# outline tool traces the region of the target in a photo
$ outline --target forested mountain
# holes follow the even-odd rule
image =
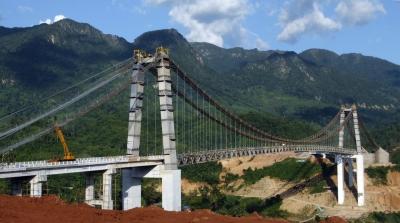
[[[396,114],[400,108],[400,66],[381,59],[357,54],[348,54],[340,55],[323,49],[312,49],[299,53],[278,50],[260,51],[256,49],[248,50],[240,48],[225,49],[206,43],[190,43],[174,29],[161,30],[144,33],[131,43],[117,36],[105,34],[89,25],[65,19],[50,25],[45,24],[24,28],[12,28],[0,27],[0,116],[85,78],[91,73],[101,70],[105,67],[130,57],[134,48],[143,49],[151,53],[159,46],[169,47],[171,57],[208,92],[226,106],[249,119],[275,123],[295,123],[307,129],[312,129],[305,121],[322,125],[332,117],[343,103],[357,103],[361,109],[360,113],[368,125],[376,129],[375,134],[383,139],[386,131],[391,135],[396,135],[399,128],[395,127],[400,119]],[[127,93],[101,110],[90,114],[74,126],[74,132],[69,135],[77,140],[74,146],[85,146],[85,153],[102,154],[112,151],[113,146],[117,146],[119,152],[123,151],[126,135],[128,98]],[[101,140],[97,140],[92,129],[101,130],[104,135]],[[391,147],[399,142],[395,140],[386,145]],[[287,132],[277,129],[278,133]]]

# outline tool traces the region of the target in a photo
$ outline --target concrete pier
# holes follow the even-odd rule
[[[344,204],[345,193],[344,192],[344,177],[343,175],[344,171],[343,160],[341,156],[339,155],[336,156],[337,170],[337,188],[338,204]]]
[[[153,178],[162,180],[162,206],[164,210],[173,211],[181,211],[181,170],[167,170],[165,165],[159,165],[152,167],[142,167],[126,169],[123,169],[122,174],[123,183],[122,184],[123,210],[128,210],[132,208],[141,207],[141,178]]]
[[[353,177],[354,179],[353,172],[353,162],[352,158],[348,158],[347,161],[348,167],[347,165],[348,181],[348,186],[351,187],[355,184],[354,183]]]
[[[30,196],[33,197],[41,197],[42,195],[42,182],[48,181],[47,180],[47,176],[45,175],[36,175],[29,181],[30,185]]]
[[[161,172],[162,178],[162,206],[164,210],[171,211],[181,211],[181,170],[165,170]]]
[[[18,178],[16,178],[11,180],[11,194],[14,196],[22,196],[22,181]]]
[[[92,202],[95,198],[94,183],[94,175],[91,173],[86,173],[85,176],[85,203],[90,204],[90,206]]]
[[[116,173],[116,170],[114,169],[109,169],[103,173],[103,185],[102,204],[102,209],[111,210],[113,209],[112,190],[112,175]]]
[[[123,203],[122,201],[123,210],[128,210],[134,208],[141,207],[141,183],[142,181],[140,177],[135,177],[133,170],[131,168],[127,168],[122,170],[122,195]]]
[[[356,167],[357,189],[357,200],[358,206],[364,206],[365,199],[364,184],[364,165],[363,156],[360,154],[354,156],[356,159]]]

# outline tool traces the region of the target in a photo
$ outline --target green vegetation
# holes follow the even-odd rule
[[[156,188],[158,188],[161,184],[160,180],[158,179],[148,179],[144,178],[142,182],[142,202],[143,206],[147,206],[153,204],[158,204],[161,202],[162,196],[161,192],[157,191]]]
[[[238,174],[234,174],[229,172],[224,176],[224,182],[226,185],[231,183],[232,182],[236,181],[236,180],[240,179],[240,176]]]
[[[396,164],[400,165],[400,149],[398,149],[394,151],[390,154],[391,158],[391,162]],[[400,133],[399,134],[400,136]]]
[[[318,164],[312,163],[309,161],[297,160],[293,158],[288,158],[280,162],[276,163],[271,166],[265,167],[261,169],[254,169],[254,170],[250,168],[245,170],[242,177],[247,185],[253,184],[255,183],[264,177],[267,176],[287,181],[292,181],[297,182],[303,179],[308,178],[322,171],[321,167]]]
[[[132,44],[122,39],[103,34],[89,25],[79,23],[66,19],[52,25],[41,25],[30,28],[6,28],[0,34],[0,74],[1,84],[0,103],[0,117],[6,114],[86,78],[90,74],[101,70],[116,62],[131,56],[132,48],[140,48],[151,52],[157,47],[162,45],[171,49],[171,57],[185,70],[190,72],[191,77],[217,100],[228,108],[232,108],[256,127],[283,137],[300,138],[316,131],[321,124],[325,124],[338,111],[338,102],[364,102],[369,105],[398,105],[397,100],[400,96],[400,67],[382,60],[358,55],[339,55],[321,50],[311,50],[298,54],[291,52],[246,50],[238,48],[224,49],[200,43],[189,44],[180,34],[173,30],[164,30],[146,33],[136,39]],[[117,98],[65,127],[64,132],[71,149],[77,157],[104,156],[124,154],[126,146],[128,94],[126,91]],[[285,216],[285,212],[280,211],[281,199],[274,198],[265,202],[255,198],[242,198],[224,195],[216,188],[222,168],[220,164],[215,162],[182,167],[182,176],[194,182],[205,182],[212,185],[212,189],[202,188],[198,194],[184,198],[185,202],[195,208],[210,208],[224,214],[243,215],[256,211],[269,216]],[[322,171],[316,164],[289,159],[265,168],[245,171],[243,178],[246,184],[252,184],[267,176],[295,182]],[[400,132],[398,107],[389,112],[365,110],[361,112],[365,121],[375,124],[382,123],[386,127],[373,132],[379,143],[388,148],[394,148],[400,144],[398,136]],[[60,195],[63,199],[73,202],[83,200],[83,175],[73,174],[50,177],[46,186],[48,193]],[[47,159],[62,155],[60,145],[53,135],[48,135],[36,141],[20,148],[16,153],[16,161]],[[157,183],[145,181],[143,185],[143,201],[144,205],[160,202],[161,196],[155,189]],[[151,126],[150,132],[143,131],[142,148],[160,148],[160,141],[146,140],[159,128]],[[386,182],[385,170],[366,170],[380,182]],[[114,196],[120,196],[120,175],[116,174]],[[400,150],[393,150],[391,162],[400,164]],[[311,186],[311,194],[323,191],[323,182]],[[0,192],[9,192],[10,186],[6,181],[0,181]],[[227,174],[223,180],[228,184],[238,179],[237,175]],[[379,94],[365,92],[365,89],[379,89]],[[153,123],[153,119],[144,117],[143,122]],[[178,151],[186,146],[177,141]],[[54,35],[54,44],[49,39],[49,34]],[[177,130],[177,137],[187,134]],[[209,52],[208,56],[192,51]],[[199,63],[199,55],[204,63]],[[153,108],[144,102],[147,108]],[[392,169],[399,171],[398,166]],[[97,180],[96,187],[100,185]]]
[[[245,198],[237,196],[227,195],[224,194],[215,186],[211,187],[204,187],[200,188],[197,192],[193,192],[187,196],[183,196],[183,204],[188,205],[193,209],[199,209],[210,208],[211,210],[222,214],[234,216],[242,216],[257,212],[265,216],[276,217],[283,217],[287,216],[287,212],[280,210],[282,202],[280,198],[272,198],[265,201],[261,199],[257,198]]]
[[[272,133],[279,136],[289,138],[303,138],[307,136],[311,135],[319,129],[319,127],[306,122],[297,120],[292,118],[285,118],[277,117],[271,114],[263,112],[249,112],[240,116],[242,118],[258,128]]]
[[[367,215],[369,216],[363,217],[354,221],[351,222],[355,223],[399,223],[400,221],[400,212],[387,213],[381,212],[374,212]]]
[[[391,172],[392,171],[400,172],[400,164],[398,164],[394,166],[391,168]]]
[[[220,163],[216,162],[206,162],[208,163],[204,163],[186,166],[181,167],[182,173],[182,177],[188,179],[189,181],[196,182],[204,182],[209,184],[210,185],[215,185],[219,183],[219,176],[222,170],[222,166]]]
[[[309,190],[310,194],[313,194],[325,192],[328,189],[324,188],[328,186],[327,185],[326,181],[320,181],[312,185],[311,186]]]
[[[374,184],[381,184],[386,185],[387,183],[387,173],[388,173],[390,168],[388,167],[384,167],[380,166],[378,167],[369,167],[365,169],[365,171],[369,177],[373,180]]]

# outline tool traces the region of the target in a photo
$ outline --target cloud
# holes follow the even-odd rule
[[[66,19],[67,18],[63,15],[57,15],[54,17],[54,21],[52,22],[57,22],[61,20]]]
[[[270,48],[269,44],[260,38],[256,38],[256,48],[258,48],[260,50],[266,50],[270,49]]]
[[[319,35],[334,32],[341,30],[343,26],[354,25],[364,25],[371,21],[380,13],[385,13],[385,10],[382,4],[377,0],[331,0],[327,1],[319,0],[291,0],[285,2],[279,14],[279,24],[282,28],[281,32],[278,34],[277,39],[284,42],[295,43],[302,36],[306,34],[317,34]],[[323,12],[323,6],[335,6],[336,3],[336,6],[330,16]]]
[[[40,20],[39,23],[40,24],[46,23],[47,24],[51,24],[67,18],[68,17],[64,17],[66,16],[59,14],[61,15],[56,15],[53,20],[48,18],[44,20]]]
[[[190,41],[203,42],[208,42],[221,47],[226,45],[225,38],[239,43],[245,41],[253,36],[246,36],[244,35],[251,33],[246,31],[242,24],[244,20],[252,11],[252,4],[246,0],[173,0],[145,0],[145,4],[150,5],[164,5],[170,8],[169,15],[173,21],[179,23],[190,31],[186,34],[186,38]]]
[[[31,13],[33,12],[33,8],[28,6],[20,5],[18,7],[17,5],[17,10],[21,13]]]
[[[338,4],[335,10],[339,18],[343,24],[354,25],[362,25],[366,24],[372,20],[375,19],[378,14],[385,14],[386,12],[383,5],[380,2],[372,0],[354,0],[350,1],[346,0],[341,0]]]
[[[291,43],[295,42],[303,35],[307,33],[322,33],[334,31],[341,29],[341,24],[328,17],[321,11],[320,6],[317,1],[307,0],[298,0],[293,4],[283,9],[280,14],[279,19],[280,24],[283,28],[278,36],[278,40]]]

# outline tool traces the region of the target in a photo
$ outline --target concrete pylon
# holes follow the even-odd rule
[[[134,55],[135,59],[135,63],[133,68],[132,77],[131,89],[130,96],[129,119],[128,127],[127,148],[127,154],[139,156],[140,139],[141,131],[142,109],[143,98],[144,88],[144,72],[142,64],[143,57],[143,53],[139,50],[135,50]]]
[[[157,77],[159,93],[161,119],[162,135],[163,149],[165,157],[165,169],[169,170],[173,170],[177,169],[176,145],[175,141],[174,120],[172,98],[171,84],[170,63],[167,49],[160,47],[156,51],[157,71]]]
[[[336,159],[337,169],[337,188],[338,204],[344,204],[345,193],[344,192],[344,178],[343,174],[344,172],[343,159],[340,155],[336,155]]]
[[[102,209],[108,210],[112,210],[113,209],[112,190],[112,175],[116,173],[116,170],[114,169],[109,169],[103,173],[103,185]]]
[[[356,105],[353,105],[352,108],[353,123],[354,127],[354,134],[356,145],[357,153],[361,154],[362,152],[362,148],[360,134],[359,126],[358,115],[356,107]]]
[[[344,128],[341,128],[339,132],[339,137],[338,148],[343,149],[344,143]],[[345,119],[345,109],[342,105],[340,115],[340,119],[339,124],[342,125],[344,123]]]
[[[33,197],[41,197],[42,195],[42,182],[46,182],[47,180],[47,176],[45,175],[36,175],[29,181],[30,185],[30,196]]]

